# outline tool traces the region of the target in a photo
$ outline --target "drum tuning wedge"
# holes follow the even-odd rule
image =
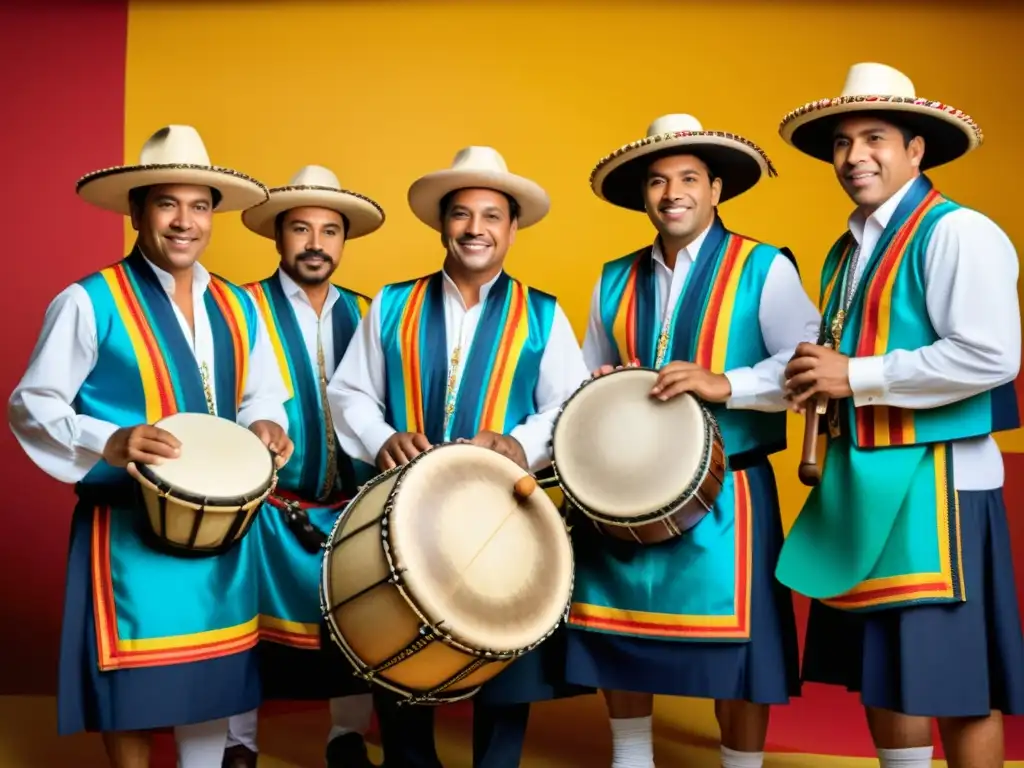
[[[537,488],[537,481],[530,475],[525,475],[516,482],[514,488],[514,492],[517,497],[522,500],[526,500]]]

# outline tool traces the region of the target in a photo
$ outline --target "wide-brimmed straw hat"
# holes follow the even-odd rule
[[[899,70],[882,63],[855,63],[850,69],[840,96],[808,103],[787,114],[780,123],[779,133],[785,141],[807,155],[829,163],[833,163],[833,132],[842,118],[863,113],[877,113],[923,137],[926,147],[920,170],[925,170],[950,162],[981,145],[983,138],[982,130],[969,115],[947,104],[918,97],[913,82]]]
[[[510,173],[503,157],[497,150],[486,146],[471,146],[458,151],[450,168],[430,173],[416,180],[408,190],[408,200],[413,213],[423,222],[435,230],[442,231],[440,201],[449,193],[460,189],[477,188],[489,189],[505,193],[515,199],[519,207],[518,228],[522,229],[537,223],[545,217],[550,209],[550,199],[545,190],[532,180]]]
[[[592,189],[598,197],[617,206],[638,211],[645,210],[643,183],[649,164],[664,156],[678,154],[693,154],[706,162],[716,176],[723,180],[719,203],[724,202],[749,190],[764,176],[777,176],[776,171],[766,153],[750,140],[733,133],[705,130],[696,118],[687,114],[670,114],[659,117],[650,124],[646,137],[623,146],[601,160],[591,172],[590,181]]]
[[[149,138],[142,147],[138,164],[112,167],[92,172],[79,179],[76,186],[77,193],[86,201],[101,208],[126,215],[130,214],[129,193],[131,189],[163,184],[175,184],[207,186],[218,191],[220,199],[214,210],[218,213],[243,210],[266,200],[269,192],[262,183],[238,171],[212,165],[202,138],[194,127],[186,125],[171,125],[160,129]]]
[[[287,186],[270,188],[268,201],[244,211],[242,217],[243,224],[255,233],[274,240],[276,216],[284,211],[302,207],[317,207],[336,211],[345,217],[348,222],[346,241],[367,235],[377,230],[383,223],[385,215],[381,206],[366,196],[342,188],[335,173],[326,167],[315,165],[307,165],[294,174]]]

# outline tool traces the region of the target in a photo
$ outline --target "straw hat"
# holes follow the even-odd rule
[[[598,197],[617,206],[638,211],[645,210],[643,183],[649,164],[666,155],[693,154],[703,159],[722,180],[721,203],[748,191],[765,175],[776,176],[777,172],[765,152],[754,143],[736,134],[716,131],[706,131],[695,117],[687,114],[669,114],[657,118],[648,128],[646,137],[623,146],[601,160],[593,170],[590,179],[592,189]]]
[[[537,223],[546,216],[550,208],[550,200],[546,191],[533,181],[509,172],[505,160],[497,150],[484,146],[471,146],[458,151],[450,168],[427,174],[413,183],[408,192],[408,200],[413,213],[423,222],[435,230],[441,231],[442,224],[439,206],[445,195],[456,190],[471,188],[486,188],[506,193],[517,201],[520,209],[518,227],[522,229]]]
[[[126,215],[130,214],[129,193],[131,189],[162,184],[182,184],[207,186],[215,189],[222,195],[215,212],[239,211],[267,200],[268,192],[264,185],[252,178],[237,171],[212,165],[202,139],[194,127],[186,125],[170,125],[157,131],[143,145],[138,164],[108,168],[92,172],[77,180],[76,191],[84,200],[103,209]]]
[[[246,227],[257,234],[272,240],[275,236],[275,220],[279,213],[299,207],[316,207],[337,211],[349,221],[346,241],[364,236],[377,230],[383,223],[385,215],[381,206],[366,196],[342,188],[337,177],[330,169],[317,165],[307,165],[294,174],[287,186],[271,188],[267,202],[245,210],[242,215],[242,221]]]
[[[780,134],[786,142],[813,158],[833,163],[833,130],[842,117],[868,112],[888,115],[894,123],[906,127],[924,138],[926,147],[920,170],[925,170],[950,162],[981,145],[983,138],[981,129],[970,116],[949,105],[917,97],[913,83],[905,74],[887,65],[876,63],[857,63],[850,68],[840,97],[807,103],[786,115],[780,125]]]

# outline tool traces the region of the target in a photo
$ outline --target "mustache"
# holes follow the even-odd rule
[[[456,239],[456,242],[461,245],[466,244],[481,243],[490,244],[491,241],[487,238],[482,236],[465,236],[465,235]]]
[[[331,257],[321,250],[312,250],[306,249],[296,257],[296,261],[301,261],[315,259],[321,259],[329,261],[333,263]]]

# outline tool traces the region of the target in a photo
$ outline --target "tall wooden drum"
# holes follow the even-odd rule
[[[386,472],[363,487],[336,522],[325,551],[322,568],[321,601],[328,632],[361,677],[397,693],[406,704],[439,704],[471,698],[481,685],[548,638],[566,618],[573,587],[573,555],[566,527],[555,504],[515,462],[489,449],[467,444],[449,443],[433,447],[403,467]]]

